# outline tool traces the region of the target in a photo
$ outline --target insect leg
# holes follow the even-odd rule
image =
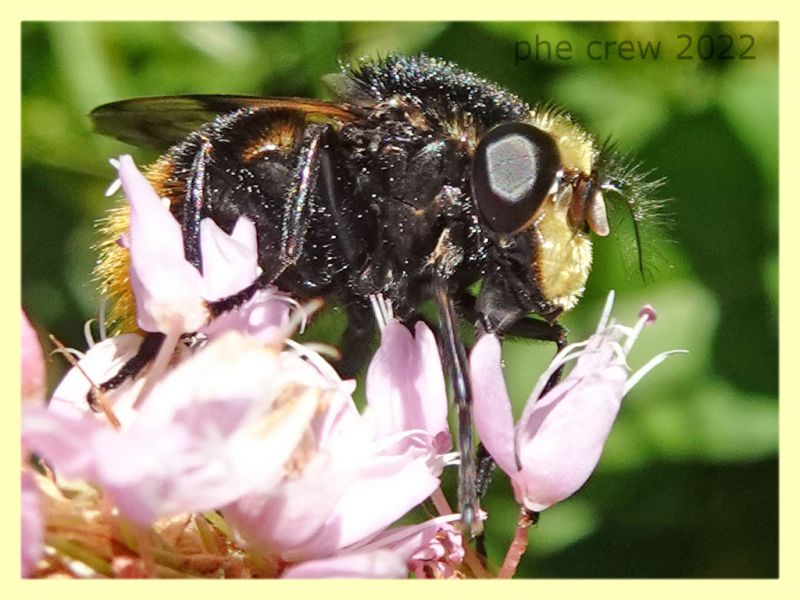
[[[372,350],[371,343],[375,330],[375,320],[372,309],[361,303],[347,305],[348,322],[340,344],[341,350],[341,358],[337,366],[337,370],[342,378],[351,378],[356,376],[369,359]]]
[[[458,409],[458,444],[460,456],[458,494],[463,530],[471,536],[479,535],[482,527],[477,514],[479,509],[478,505],[476,481],[476,465],[473,444],[472,409],[473,398],[469,376],[466,349],[458,334],[454,304],[449,292],[445,278],[435,277],[433,284],[434,295],[439,315],[440,333],[440,343],[445,366],[452,386],[456,405]]]
[[[333,127],[327,123],[321,127],[321,148],[319,152],[316,196],[317,208],[328,216],[328,222],[332,229],[331,236],[352,277],[353,285],[359,286],[358,280],[365,262],[369,237],[375,233],[368,208],[359,204],[357,196],[352,193],[348,175],[342,163],[339,140]],[[342,377],[354,377],[367,361],[371,350],[370,343],[376,328],[372,308],[357,299],[346,305],[348,324],[341,341],[342,358],[337,366]]]
[[[548,321],[531,317],[524,317],[506,327],[491,332],[501,336],[508,336],[541,341],[549,341],[556,344],[556,353],[560,352],[567,344],[567,336],[568,332],[558,321]],[[486,332],[487,328],[476,307],[476,299],[468,294],[462,294],[458,299],[458,309],[469,319],[475,322],[479,332]],[[543,394],[549,391],[560,380],[562,369],[558,369],[549,379],[544,389]]]
[[[527,317],[518,321],[506,329],[504,333],[513,337],[518,337],[529,339],[555,342],[558,354],[567,344],[567,330],[557,322],[551,322]],[[560,381],[563,370],[563,364],[551,375],[542,391],[542,395],[546,394]]]
[[[294,265],[301,256],[310,223],[309,207],[316,191],[322,153],[323,137],[327,129],[323,128],[308,139],[300,153],[293,182],[289,189],[282,217],[282,223],[279,259],[272,269],[265,270],[252,284],[233,295],[208,303],[209,310],[213,318],[239,307],[249,300],[259,290],[274,283],[288,267]]]
[[[322,146],[319,154],[318,193],[318,201],[322,209],[329,213],[335,233],[335,242],[344,260],[350,268],[356,271],[362,266],[367,248],[368,237],[373,233],[370,229],[372,224],[367,207],[360,205],[358,197],[351,191],[349,178],[342,164],[341,154],[339,150],[339,140],[332,126],[327,124],[322,126],[321,136]]]
[[[548,321],[527,317],[518,321],[506,329],[501,333],[515,337],[544,341],[550,341],[556,343],[559,352],[566,345],[567,331],[560,323]]]
[[[202,258],[200,248],[200,226],[203,206],[205,202],[206,171],[212,147],[210,142],[206,140],[202,144],[195,156],[192,163],[191,175],[186,187],[186,195],[183,206],[182,229],[184,244],[184,253],[186,260],[202,273]]]
[[[300,155],[293,182],[289,190],[282,217],[281,243],[280,250],[280,263],[285,267],[297,262],[302,253],[309,223],[308,209],[315,191],[319,167],[320,150],[322,145],[322,132],[317,132],[307,141]]]
[[[98,386],[103,393],[118,388],[129,378],[135,377],[138,374],[156,357],[165,337],[163,333],[146,333],[142,342],[136,354],[124,364],[116,374]],[[94,390],[92,388],[87,394],[87,401],[90,407],[94,410],[98,409],[97,401],[95,397]]]

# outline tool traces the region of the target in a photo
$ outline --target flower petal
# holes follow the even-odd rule
[[[316,369],[291,352],[280,353],[238,333],[231,332],[211,343],[159,380],[128,426],[116,431],[93,414],[59,413],[42,408],[25,410],[23,421],[23,444],[49,461],[60,475],[81,478],[99,485],[112,496],[122,512],[135,523],[147,524],[159,517],[218,508],[254,491],[267,492],[284,476],[286,464],[307,431],[319,407],[324,381]]]
[[[39,491],[33,474],[28,471],[22,471],[21,482],[21,565],[22,577],[27,577],[32,571],[43,552],[44,527],[40,511]]]
[[[369,367],[366,383],[366,395],[371,409],[370,414],[376,426],[376,438],[412,429],[422,429],[434,436],[443,432],[448,433],[446,387],[439,353],[435,338],[427,325],[421,322],[416,325],[414,337],[399,321],[393,319],[383,328],[381,344]]]
[[[40,404],[44,402],[46,387],[46,379],[45,366],[42,348],[36,332],[30,323],[25,312],[21,310],[21,367],[22,401],[27,404]]]
[[[569,376],[536,403],[527,420],[519,423],[519,450],[522,469],[512,480],[519,501],[530,510],[540,511],[572,495],[586,482],[596,467],[605,443],[620,407],[627,378],[626,370],[617,364],[597,371],[588,377],[575,381]]]
[[[291,305],[291,299],[279,292],[277,288],[270,286],[256,292],[251,299],[238,308],[221,315],[199,330],[211,339],[218,337],[227,331],[236,331],[247,334],[267,344],[274,343],[285,335],[285,329],[290,321]]]
[[[540,511],[573,494],[587,481],[597,464],[621,405],[622,399],[630,385],[626,356],[644,326],[653,321],[655,310],[645,306],[635,327],[626,327],[609,320],[613,299],[613,292],[609,297],[596,332],[586,342],[571,345],[561,351],[540,380],[530,398],[517,427],[516,450],[522,470],[511,477],[517,500],[530,510]],[[542,398],[537,398],[548,376],[555,368],[577,357],[577,361],[568,375]],[[644,368],[650,368],[666,357],[660,354]]]
[[[459,513],[436,517],[419,524],[389,529],[378,534],[371,539],[347,548],[347,552],[362,552],[373,551],[381,548],[390,549],[404,558],[410,569],[414,571],[418,578],[425,578],[433,571],[440,577],[448,577],[454,574],[454,565],[461,563],[464,557],[464,549],[460,532],[451,523],[460,519]]]
[[[129,430],[121,432],[107,431],[97,439],[98,451],[103,448],[96,460],[99,479],[110,489],[132,519],[145,523],[156,516],[213,509],[232,502],[255,490],[268,491],[284,475],[284,466],[307,431],[320,403],[320,387],[325,383],[315,369],[291,353],[280,353],[238,333],[230,332],[207,346],[166,376],[153,390]]]
[[[280,577],[284,578],[406,578],[408,573],[405,560],[397,554],[389,550],[380,549],[370,552],[362,553],[344,554],[324,559],[307,561],[287,568]]]
[[[207,321],[208,313],[202,298],[203,284],[201,274],[185,259],[181,227],[163,203],[145,177],[139,172],[130,156],[126,155],[119,158],[119,177],[131,208],[129,235],[131,266],[130,278],[136,300],[138,325],[145,330],[167,333],[177,326],[183,331],[194,332]]]
[[[394,456],[382,461],[375,461],[372,468],[360,474],[347,489],[336,506],[334,514],[325,526],[328,535],[335,532],[337,546],[341,548],[355,543],[387,527],[431,495],[441,485],[438,477],[431,472],[424,460]]]
[[[91,444],[95,434],[109,426],[90,414],[85,414],[78,416],[55,413],[43,407],[24,407],[22,417],[22,443],[24,448],[42,457],[64,477],[95,480],[94,450]]]
[[[252,283],[257,276],[258,262],[258,255],[255,224],[247,217],[240,217],[230,235],[226,234],[211,218],[205,218],[200,223],[200,241],[203,266],[203,279],[205,286],[204,299],[215,300],[240,292]]]
[[[253,545],[267,552],[291,555],[294,560],[327,555],[339,548],[337,533],[331,528],[323,529],[336,508],[342,495],[355,478],[370,447],[369,431],[360,420],[347,419],[346,429],[328,441],[303,469],[301,476],[288,479],[273,492],[251,494],[224,508],[223,513],[228,521]],[[311,548],[307,554],[301,549],[307,545]]]
[[[501,469],[512,477],[517,473],[518,469],[515,453],[515,431],[511,405],[502,371],[500,342],[495,335],[483,335],[475,345],[470,356],[470,371],[474,400],[473,411],[475,425],[482,443]]]
[[[430,577],[443,578],[452,577],[456,572],[456,566],[463,561],[465,554],[461,533],[450,523],[440,525],[436,535],[429,540],[426,545],[420,547],[409,559],[409,566],[418,578]]]

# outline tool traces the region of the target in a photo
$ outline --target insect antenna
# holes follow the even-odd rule
[[[626,234],[629,240],[636,257],[635,267],[645,281],[654,265],[648,260],[652,257],[664,260],[663,255],[658,251],[656,241],[664,238],[664,230],[668,228],[671,222],[670,216],[666,210],[668,199],[659,197],[658,192],[665,182],[665,178],[655,178],[655,169],[646,169],[642,163],[635,160],[629,155],[617,150],[614,142],[608,139],[600,150],[597,166],[603,192],[619,196],[623,209],[622,219],[619,214],[619,202],[606,203],[617,223],[611,229],[624,232],[619,238],[626,246]],[[628,227],[620,226],[622,221],[629,223]]]

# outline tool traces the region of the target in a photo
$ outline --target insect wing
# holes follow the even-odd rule
[[[164,150],[180,142],[193,132],[219,115],[244,108],[263,109],[289,109],[298,111],[323,121],[351,122],[357,119],[360,113],[352,107],[336,103],[302,98],[260,97],[225,95],[189,95],[185,96],[164,96],[137,98],[105,104],[93,110],[90,115],[95,131],[133,145]]]

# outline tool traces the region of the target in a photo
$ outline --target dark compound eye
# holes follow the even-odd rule
[[[554,139],[547,133],[529,124],[515,122],[500,125],[490,130],[479,142],[472,161],[472,191],[483,219],[491,229],[500,233],[509,233],[520,229],[530,220],[545,198],[561,166],[559,153]]]

